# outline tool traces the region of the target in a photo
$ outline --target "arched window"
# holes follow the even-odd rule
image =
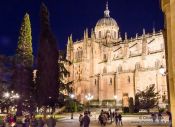
[[[103,69],[103,73],[107,73],[107,68],[105,66]]]
[[[106,32],[106,37],[110,37],[110,31],[108,29]]]
[[[130,76],[128,76],[128,83],[130,83]]]
[[[77,50],[76,55],[75,59],[76,57],[77,62],[78,62],[82,61],[83,53],[82,47],[78,47]]]
[[[112,78],[110,78],[110,83],[108,84],[112,85]]]
[[[160,68],[160,61],[158,60],[156,60],[155,64],[155,68],[158,69]]]
[[[101,38],[101,31],[99,31],[99,38]]]
[[[122,72],[122,66],[120,64],[118,67],[118,72]]]
[[[140,69],[140,63],[138,61],[135,65],[136,70],[137,69]]]
[[[103,56],[103,60],[106,61],[107,59],[107,55],[105,53]]]
[[[95,86],[97,84],[96,80],[95,78],[94,82]]]

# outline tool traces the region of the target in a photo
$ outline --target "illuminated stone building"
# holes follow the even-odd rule
[[[167,71],[166,71],[168,79],[168,85],[169,103],[169,107],[172,114],[172,127],[175,127],[175,57],[174,53],[175,43],[175,10],[175,0],[161,0],[161,6],[164,13],[165,30],[165,34],[166,40],[165,39],[166,49],[167,67]]]
[[[121,105],[123,102],[124,106],[128,106],[128,103],[123,101],[121,101],[130,97],[134,97],[138,90],[143,90],[150,85],[155,84],[155,89],[159,92],[161,96],[160,101],[160,105],[163,100],[167,99],[167,93],[166,76],[159,74],[159,67],[166,67],[165,57],[164,38],[162,32],[155,32],[155,30],[151,33],[146,33],[143,28],[143,34],[141,35],[136,34],[136,36],[129,39],[125,33],[125,39],[121,39],[119,26],[116,21],[110,16],[110,12],[108,8],[108,4],[106,4],[106,8],[104,12],[104,17],[98,20],[94,29],[91,30],[90,37],[87,28],[84,32],[84,38],[81,40],[73,42],[72,36],[68,37],[67,50],[67,59],[73,63],[67,67],[70,72],[70,76],[68,80],[73,82],[74,91],[77,99],[83,103],[87,101],[85,97],[89,92],[93,96],[93,100],[98,100],[100,105],[104,100],[108,101],[113,100],[117,101],[117,104]]]

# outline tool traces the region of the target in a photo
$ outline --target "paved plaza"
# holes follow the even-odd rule
[[[123,127],[137,127],[137,125],[142,125],[142,127],[168,127],[167,124],[168,120],[167,117],[165,117],[162,119],[162,123],[160,124],[158,123],[158,119],[154,124],[152,121],[151,116],[150,118],[147,114],[147,116],[136,116],[132,115],[134,116],[123,116]],[[79,123],[78,118],[79,114],[74,114],[74,119],[70,119],[70,115],[68,114],[64,116],[66,117],[65,118],[58,120],[57,125],[57,127],[79,127]],[[91,122],[90,127],[101,127],[99,123],[98,122],[98,116],[96,115],[92,116],[91,117]],[[108,127],[115,127],[115,125],[114,121],[111,125],[110,120],[109,123],[105,126]]]

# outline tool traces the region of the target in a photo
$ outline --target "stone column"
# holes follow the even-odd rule
[[[175,0],[161,0],[161,3],[162,9],[165,15],[165,27],[167,38],[165,45],[166,45],[166,51],[167,57],[166,55],[167,63],[168,69],[167,67],[168,73],[168,79],[169,83],[168,84],[168,88],[170,103],[170,110],[172,114],[172,127],[175,127],[175,94],[175,55],[174,51],[175,47]]]
[[[114,95],[116,95],[116,72],[114,75]]]
[[[97,98],[100,102],[100,75],[98,75],[97,78]]]

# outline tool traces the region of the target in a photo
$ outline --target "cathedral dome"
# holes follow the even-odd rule
[[[117,23],[113,18],[109,17],[105,17],[103,18],[98,20],[97,25],[96,23],[96,27],[99,27],[104,26],[102,27],[106,26],[109,26],[118,27]]]
[[[114,39],[118,39],[118,34],[119,28],[117,22],[116,23],[115,19],[111,18],[109,14],[110,12],[108,8],[108,2],[106,5],[106,10],[104,12],[104,17],[98,20],[97,24],[96,22],[95,30],[96,38],[100,39],[102,38],[106,38],[107,34],[108,35],[112,38]]]

